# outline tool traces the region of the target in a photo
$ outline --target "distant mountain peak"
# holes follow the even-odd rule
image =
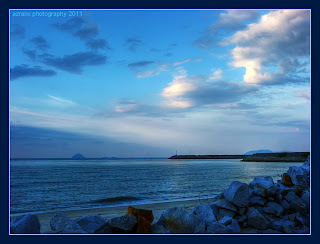
[[[71,158],[74,159],[85,159],[87,158],[82,155],[83,154],[78,153],[76,154]]]
[[[243,154],[244,155],[252,155],[258,153],[272,153],[272,151],[267,149],[260,149],[262,150],[257,150],[249,151]]]

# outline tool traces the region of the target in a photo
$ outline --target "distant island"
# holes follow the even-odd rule
[[[259,153],[274,153],[270,150],[266,149],[260,149],[262,150],[249,151],[243,154],[244,155],[251,155]]]
[[[75,154],[72,158],[73,159],[86,159],[86,157],[79,153]]]

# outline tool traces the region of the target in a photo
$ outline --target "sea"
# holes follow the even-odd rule
[[[280,180],[282,174],[286,172],[290,166],[299,166],[303,163],[289,162],[244,162],[239,159],[178,160],[160,159],[102,159],[68,160],[38,159],[34,160],[26,159],[10,160],[10,215],[13,216],[28,213],[38,213],[58,211],[107,207],[112,206],[167,202],[197,199],[208,199],[220,193],[229,186],[232,181],[240,181],[249,184],[256,176],[272,176],[274,181]]]

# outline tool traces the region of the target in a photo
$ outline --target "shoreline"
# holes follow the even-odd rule
[[[174,201],[151,203],[137,204],[116,206],[108,207],[94,208],[73,210],[55,211],[40,213],[36,214],[38,218],[41,225],[40,234],[51,234],[55,233],[51,231],[50,223],[50,219],[58,212],[60,212],[72,219],[81,218],[79,217],[90,215],[98,215],[106,219],[117,217],[125,214],[129,206],[133,206],[134,207],[143,209],[152,210],[154,218],[153,223],[157,222],[161,215],[166,209],[174,207],[180,207],[190,211],[194,207],[202,203],[214,201],[214,198],[208,198],[206,199],[188,200]]]

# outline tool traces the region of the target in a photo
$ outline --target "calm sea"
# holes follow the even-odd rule
[[[172,201],[205,198],[211,197],[222,192],[234,180],[248,183],[252,181],[254,177],[271,175],[276,183],[281,176],[291,166],[301,165],[303,163],[278,163],[256,162],[243,162],[239,160],[179,160],[157,159],[141,159],[93,160],[11,160],[10,165],[10,213],[14,215],[30,212],[37,213],[41,212],[78,209],[144,203]]]

